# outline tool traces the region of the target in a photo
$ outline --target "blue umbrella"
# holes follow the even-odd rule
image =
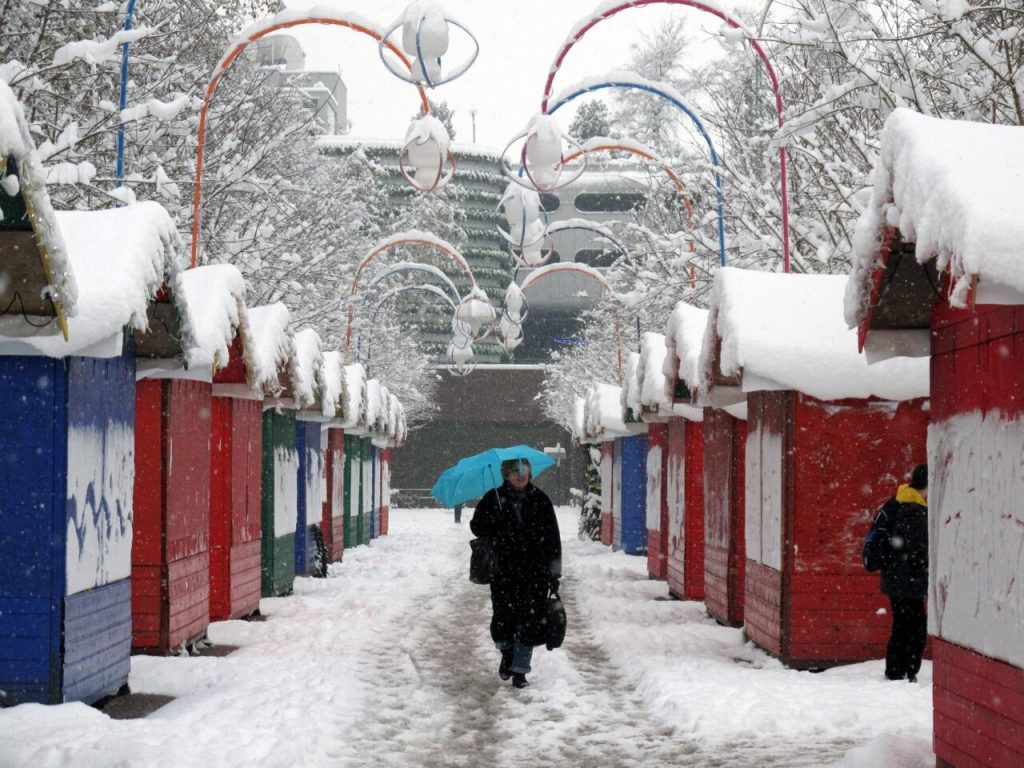
[[[554,460],[542,452],[523,444],[504,448],[493,448],[478,454],[461,459],[456,465],[448,468],[441,474],[431,490],[431,495],[447,507],[451,507],[482,495],[491,489],[500,486],[503,480],[500,471],[501,463],[508,460],[525,459],[531,464],[531,477],[536,478],[544,471],[555,464]]]

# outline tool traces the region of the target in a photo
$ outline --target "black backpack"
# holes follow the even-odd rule
[[[899,505],[894,497],[887,500],[876,515],[868,532],[865,537],[862,549],[862,561],[866,570],[873,572],[881,570],[888,566],[892,557],[892,547],[890,541],[890,528]]]

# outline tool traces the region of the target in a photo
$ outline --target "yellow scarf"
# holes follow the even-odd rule
[[[900,503],[915,503],[927,508],[927,501],[920,491],[906,484],[899,485],[895,500]]]

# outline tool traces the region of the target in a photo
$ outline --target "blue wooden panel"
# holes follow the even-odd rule
[[[65,603],[65,643],[63,701],[82,701],[92,703],[104,696],[115,694],[121,686],[127,683],[130,667],[131,635],[131,579],[123,579],[86,592],[67,597]]]
[[[66,485],[66,365],[61,361],[39,357],[0,357],[0,640],[0,690],[5,691],[0,701],[4,706],[25,702],[50,702],[59,701],[61,600],[64,590],[64,489]]]
[[[303,575],[307,573],[307,509],[306,476],[309,460],[307,449],[307,437],[306,422],[296,421],[296,448],[298,455],[297,482],[297,518],[294,543],[295,547],[295,575]]]
[[[624,552],[631,555],[646,554],[647,548],[646,513],[647,459],[647,435],[636,435],[622,439],[621,524],[621,545]]]

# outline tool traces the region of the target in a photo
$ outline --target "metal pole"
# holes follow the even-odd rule
[[[122,58],[120,76],[120,89],[117,144],[116,173],[116,187],[123,187],[124,171],[124,157],[125,129],[120,114],[125,110],[127,101],[127,80],[129,56],[129,44],[127,40],[122,46]],[[136,0],[129,0],[124,27],[125,32],[131,29]],[[118,207],[122,204],[118,202]]]

